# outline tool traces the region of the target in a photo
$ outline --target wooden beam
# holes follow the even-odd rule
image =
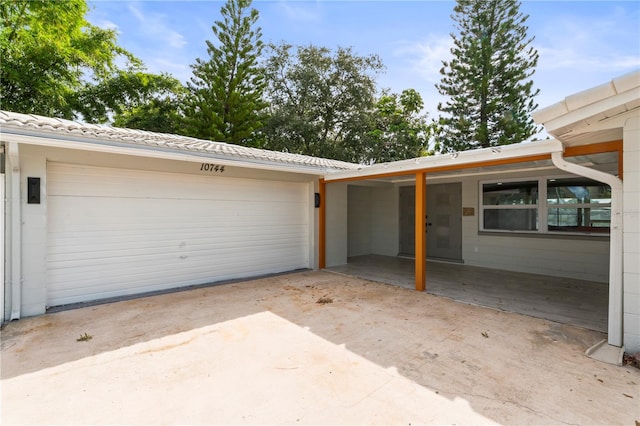
[[[609,142],[597,143],[587,145],[571,146],[565,148],[564,156],[567,157],[611,152],[622,151],[622,141],[613,141]]]
[[[320,198],[318,230],[318,268],[322,269],[326,268],[326,195],[326,184],[324,179],[319,179],[319,194]]]
[[[415,190],[415,287],[417,291],[424,291],[426,286],[426,232],[426,174],[423,170],[415,174],[416,181]]]

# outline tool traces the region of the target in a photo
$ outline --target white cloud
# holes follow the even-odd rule
[[[538,69],[543,70],[555,70],[570,69],[594,71],[598,70],[609,71],[615,73],[640,66],[640,40],[638,36],[638,16],[628,12],[622,7],[616,7],[607,15],[584,17],[579,17],[567,15],[555,16],[548,21],[546,26],[540,29],[540,37],[533,42],[540,55]]]
[[[110,30],[114,30],[118,32],[119,32],[119,26],[115,23],[109,20],[104,19],[106,20],[99,20],[94,22],[93,24],[98,27],[103,29]]]
[[[139,31],[147,37],[164,41],[170,48],[181,49],[187,44],[185,37],[181,34],[169,27],[166,22],[166,15],[154,13],[148,14],[143,13],[135,4],[130,4],[128,8],[132,14],[139,22]]]
[[[155,57],[150,59],[147,65],[150,69],[155,70],[159,70],[156,72],[165,72],[169,73],[174,77],[183,82],[187,81],[191,78],[193,74],[190,65],[183,62],[170,61],[161,57]]]
[[[319,22],[322,17],[322,12],[319,6],[320,6],[318,2],[311,3],[307,2],[299,2],[294,4],[290,2],[282,0],[278,4],[278,8],[282,11],[287,18],[292,21],[305,22]]]
[[[447,61],[451,59],[451,55],[450,50],[453,44],[450,36],[439,36],[430,36],[426,39],[422,41],[412,42],[400,42],[394,52],[394,56],[407,58],[413,72],[417,74],[423,79],[428,82],[433,83],[439,82],[441,77],[440,71],[443,60]]]

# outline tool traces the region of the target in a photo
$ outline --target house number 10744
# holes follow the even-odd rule
[[[201,166],[200,170],[203,171],[215,173],[216,172],[220,172],[220,173],[224,172],[225,168],[225,166],[224,165],[220,165],[208,163],[202,163]]]

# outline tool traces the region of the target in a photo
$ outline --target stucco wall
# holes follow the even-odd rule
[[[623,149],[624,157],[623,168],[624,172],[623,207],[623,239],[624,243],[623,252],[624,259],[623,288],[623,340],[626,351],[632,353],[640,351],[640,220],[640,117],[637,116],[628,120],[625,124],[623,136]]]

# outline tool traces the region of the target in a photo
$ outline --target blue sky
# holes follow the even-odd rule
[[[254,0],[253,6],[260,12],[259,24],[265,42],[285,42],[295,45],[311,44],[333,48],[338,46],[351,47],[360,55],[379,54],[387,70],[378,79],[379,86],[399,92],[406,88],[414,88],[420,92],[425,102],[425,109],[431,117],[437,116],[437,103],[442,100],[434,86],[440,79],[441,60],[449,58],[453,22],[450,17],[455,3],[448,1],[328,1]],[[528,15],[529,35],[535,37],[533,44],[541,56],[534,78],[535,85],[542,91],[536,100],[541,108],[561,100],[566,96],[608,81],[615,77],[640,68],[640,1],[522,1],[521,11]],[[190,66],[198,57],[206,58],[205,39],[213,40],[212,23],[219,18],[222,1],[90,1],[89,21],[98,26],[117,29],[119,44],[144,61],[150,71],[170,73],[184,82],[191,76]]]

